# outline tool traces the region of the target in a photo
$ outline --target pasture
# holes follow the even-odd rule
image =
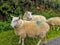
[[[22,44],[18,44],[19,37],[15,35],[14,30],[10,30],[2,32],[0,34],[0,45],[20,45]],[[60,30],[56,31],[57,30],[50,30],[47,35],[47,37],[46,35],[47,40],[51,40],[52,39],[60,36]],[[36,43],[37,43],[39,38],[34,39],[30,38],[27,37],[25,41],[25,45],[34,45],[32,44],[36,45]]]

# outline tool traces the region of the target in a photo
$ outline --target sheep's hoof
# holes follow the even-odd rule
[[[45,45],[44,43],[43,45]]]
[[[46,43],[41,44],[44,45],[46,45]]]

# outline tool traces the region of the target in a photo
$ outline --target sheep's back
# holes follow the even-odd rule
[[[48,23],[52,25],[59,25],[60,27],[60,17],[53,17],[55,18],[51,18],[47,20]]]
[[[39,25],[37,25],[35,21],[30,21],[27,23],[28,22],[24,23],[22,30],[23,28],[25,32],[26,30],[26,34],[30,37],[32,37],[40,34],[41,33],[47,33],[49,29],[49,25],[47,23],[43,22]]]
[[[38,20],[42,22],[46,22],[46,18],[44,16],[38,15],[32,15],[32,20],[34,21]]]

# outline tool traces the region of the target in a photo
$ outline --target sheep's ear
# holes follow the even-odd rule
[[[19,19],[21,19],[21,16],[19,16]]]
[[[19,20],[21,18],[19,15]]]
[[[11,18],[15,17],[11,15],[10,15]]]

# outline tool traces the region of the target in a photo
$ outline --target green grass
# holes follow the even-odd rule
[[[60,30],[56,31],[58,30],[50,30],[47,35],[47,39],[49,39],[47,40],[55,38],[60,36]]]
[[[19,40],[18,36],[15,35],[13,30],[10,30],[2,32],[0,34],[0,45],[20,45],[22,44],[18,44],[18,40]],[[60,36],[60,30],[58,31],[54,30],[50,30],[47,35],[47,38],[48,40],[56,37]],[[36,39],[26,38],[25,41],[25,45],[36,45],[36,44],[38,41],[38,39]]]

